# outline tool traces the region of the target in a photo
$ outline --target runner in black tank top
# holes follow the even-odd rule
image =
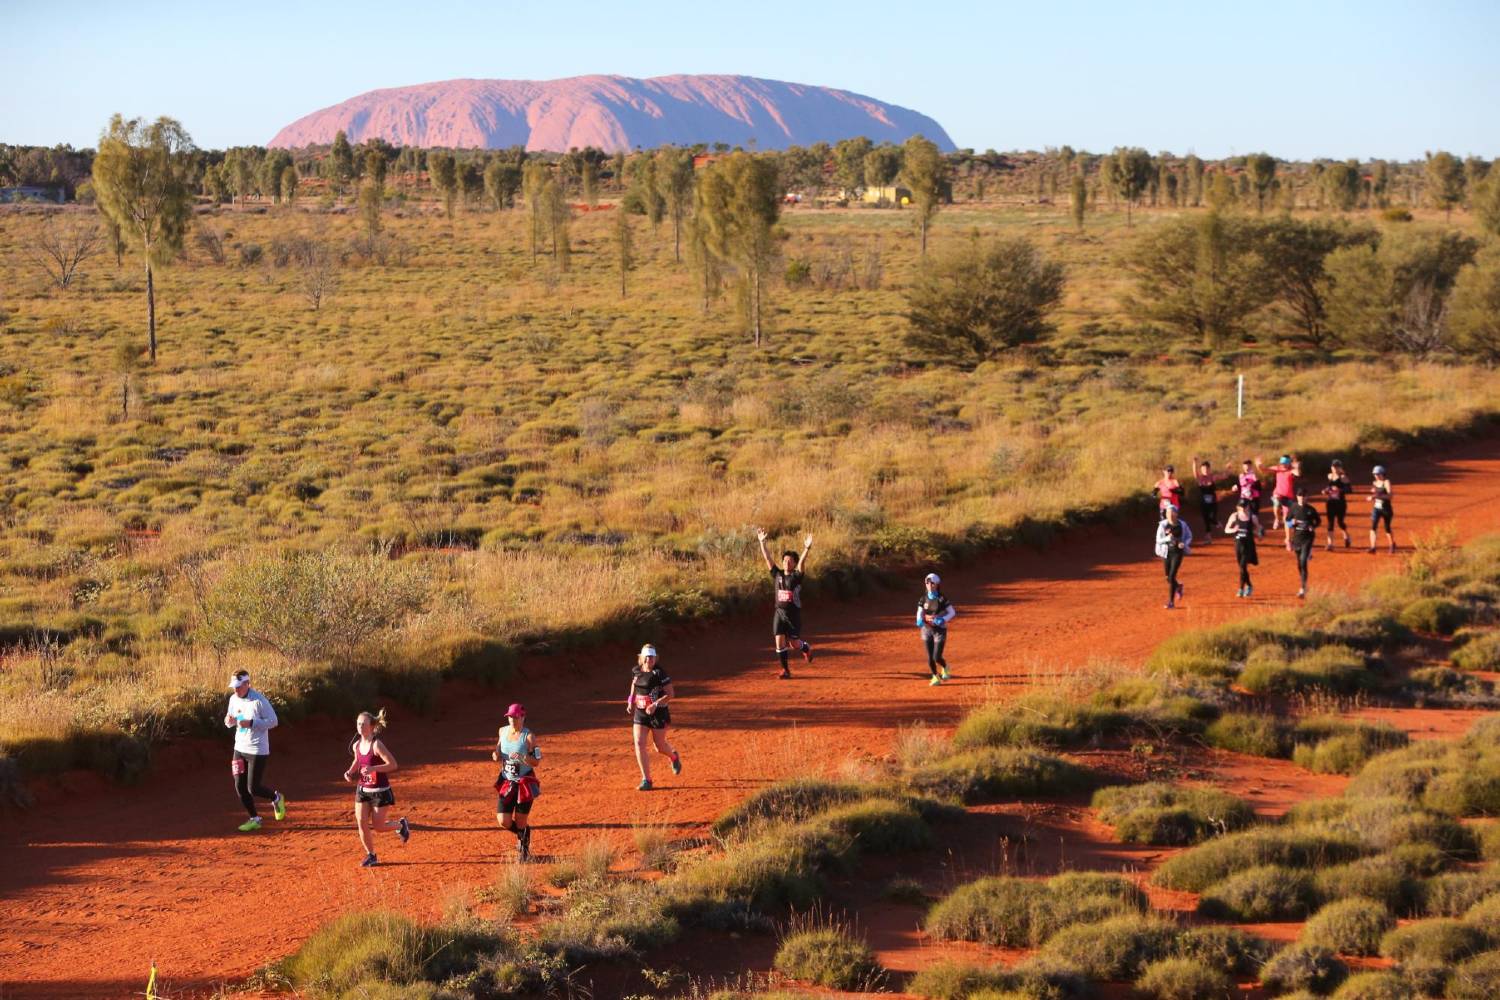
[[[668,740],[668,730],[671,720],[669,703],[675,696],[674,680],[660,668],[655,647],[648,644],[643,646],[632,674],[631,685],[627,700],[627,711],[632,717],[635,755],[641,774],[640,791],[651,791],[653,787],[650,771],[650,744],[654,742],[656,752],[668,757],[674,775],[682,772],[681,757]]]
[[[1258,522],[1252,513],[1252,505],[1248,499],[1242,497],[1226,524],[1225,533],[1235,539],[1236,549],[1236,558],[1239,568],[1239,586],[1236,597],[1251,597],[1253,589],[1248,566],[1258,565],[1258,555],[1256,545]]]
[[[796,645],[806,661],[811,663],[812,653],[810,645],[801,638],[801,589],[806,566],[806,559],[813,543],[812,534],[806,536],[801,556],[789,550],[783,553],[780,567],[773,561],[767,544],[768,534],[763,530],[757,530],[757,537],[761,553],[770,572],[775,593],[775,610],[773,620],[773,637],[781,668],[779,679],[790,679],[789,654],[792,646]]]
[[[1328,482],[1323,491],[1326,498],[1327,550],[1332,551],[1334,547],[1334,529],[1336,524],[1342,532],[1344,547],[1348,548],[1352,544],[1346,521],[1348,496],[1352,493],[1352,484],[1344,472],[1342,461],[1335,459],[1327,477]]]
[[[1394,554],[1397,550],[1397,546],[1392,529],[1393,512],[1393,485],[1387,476],[1384,466],[1375,466],[1373,470],[1373,479],[1370,498],[1372,506],[1369,539],[1369,552],[1375,553],[1378,527],[1383,523],[1390,552]]]
[[[956,609],[941,591],[941,579],[936,573],[929,573],[924,580],[925,591],[917,606],[916,624],[922,636],[928,657],[931,686],[936,686],[952,678],[944,654],[949,624],[957,614]]]

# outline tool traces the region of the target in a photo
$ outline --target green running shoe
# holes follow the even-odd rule
[[[942,682],[942,677],[935,675],[931,677],[929,682],[929,686],[939,686]]]
[[[274,818],[279,821],[284,820],[286,813],[286,806],[284,796],[278,791],[275,796],[273,804],[273,808]]]
[[[951,679],[951,674],[948,668],[943,667],[941,671],[941,680],[946,681]]]
[[[252,832],[260,830],[262,825],[262,820],[258,817],[250,817],[247,821],[238,826],[238,830],[242,832]]]

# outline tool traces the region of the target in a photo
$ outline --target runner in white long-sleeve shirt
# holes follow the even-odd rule
[[[250,818],[238,827],[243,833],[261,829],[261,820],[254,800],[259,799],[272,803],[276,820],[284,819],[286,813],[285,800],[281,793],[264,785],[264,776],[270,753],[269,730],[279,725],[276,713],[264,695],[252,688],[248,671],[240,670],[233,675],[229,683],[232,692],[223,724],[235,730],[234,745],[231,767],[237,793]]]

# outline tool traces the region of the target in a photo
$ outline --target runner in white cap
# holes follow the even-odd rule
[[[916,624],[921,633],[927,653],[931,678],[928,684],[936,686],[952,677],[943,655],[947,635],[947,626],[957,614],[956,609],[941,592],[941,580],[937,573],[929,573],[924,580],[924,594],[917,607]]]
[[[675,695],[672,678],[658,667],[657,650],[647,643],[641,649],[634,669],[626,706],[633,719],[633,733],[636,758],[642,779],[638,791],[650,791],[653,787],[650,775],[650,742],[654,741],[656,751],[669,758],[673,774],[681,774],[682,766],[680,755],[670,744],[667,732],[671,721],[668,703]]]
[[[252,832],[261,829],[261,821],[255,802],[256,798],[272,802],[276,820],[284,819],[286,812],[285,800],[281,793],[263,786],[264,776],[270,753],[269,730],[279,725],[276,713],[263,694],[253,689],[249,671],[239,670],[232,675],[228,685],[231,692],[224,721],[224,726],[235,730],[231,767],[237,794],[250,819],[238,826],[241,832]]]

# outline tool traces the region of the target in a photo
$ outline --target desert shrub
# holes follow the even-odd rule
[[[800,822],[829,807],[859,800],[866,794],[858,785],[815,778],[794,778],[777,782],[760,789],[719,816],[714,822],[711,829],[714,836],[723,839],[743,834],[766,820]]]
[[[585,842],[579,856],[579,868],[583,879],[596,882],[605,879],[615,859],[615,848],[608,838],[596,835]]]
[[[1176,931],[1175,924],[1156,918],[1134,914],[1110,918],[1096,923],[1080,923],[1062,929],[1046,941],[1041,955],[1070,963],[1091,979],[1116,981],[1134,979],[1148,963],[1166,957],[1171,953]]]
[[[1147,669],[1178,676],[1227,677],[1233,673],[1233,663],[1244,658],[1245,650],[1226,635],[1220,635],[1218,630],[1195,630],[1175,634],[1160,642],[1147,660]]]
[[[1300,919],[1306,915],[1313,903],[1313,884],[1311,874],[1274,865],[1265,865],[1239,872],[1205,889],[1198,902],[1198,911],[1210,917],[1245,922],[1260,922]]]
[[[1390,972],[1374,971],[1354,974],[1341,985],[1332,995],[1335,1000],[1416,1000],[1416,995],[1411,985],[1399,975]]]
[[[1254,813],[1247,804],[1231,795],[1211,788],[1178,787],[1161,782],[1132,786],[1117,786],[1101,789],[1094,794],[1092,804],[1098,811],[1101,820],[1115,827],[1117,838],[1128,843],[1178,845],[1194,843],[1208,836],[1247,826],[1254,820]]]
[[[1470,828],[1475,836],[1482,859],[1490,861],[1500,860],[1500,822],[1491,822]]]
[[[1005,702],[987,703],[967,713],[954,731],[953,744],[960,749],[1007,746],[1045,746],[1058,747],[1079,745],[1117,728],[1123,720],[1120,714],[1099,710],[1058,693],[1039,691]]]
[[[1005,990],[1010,981],[1008,970],[1002,966],[983,967],[970,963],[952,960],[942,960],[916,973],[906,985],[906,993],[938,1000],[963,1000],[984,989]]]
[[[1447,985],[1446,996],[1451,1000],[1491,1000],[1500,995],[1500,951],[1489,951],[1459,963],[1454,967]]]
[[[538,931],[538,941],[549,950],[563,955],[569,963],[633,958],[642,950],[663,946],[676,939],[680,931],[678,922],[670,911],[670,901],[658,883],[631,881],[581,881],[571,886],[562,913],[543,922]]]
[[[1280,758],[1291,753],[1291,741],[1287,726],[1281,720],[1269,715],[1238,713],[1225,713],[1205,729],[1205,739],[1211,746],[1230,751],[1255,756]]]
[[[858,848],[883,853],[916,850],[932,846],[932,830],[913,807],[898,802],[870,799],[835,807],[819,814],[807,822],[815,828],[825,828],[853,838]]]
[[[1489,681],[1447,666],[1438,665],[1411,670],[1404,678],[1406,692],[1420,704],[1444,704],[1462,706],[1481,706],[1492,707],[1497,703],[1493,684]]]
[[[1424,964],[1449,964],[1475,954],[1488,946],[1488,936],[1477,927],[1459,920],[1441,918],[1415,922],[1389,931],[1380,942],[1380,954],[1403,963]]]
[[[1479,928],[1496,940],[1500,942],[1500,894],[1493,894],[1472,905],[1463,915],[1464,921]]]
[[[1153,883],[1168,888],[1200,892],[1238,872],[1268,864],[1300,868],[1319,867],[1351,860],[1363,852],[1355,842],[1347,838],[1317,832],[1278,828],[1252,828],[1212,839],[1169,859],[1158,868],[1152,878]]]
[[[1234,992],[1234,984],[1225,972],[1192,958],[1174,957],[1155,961],[1146,965],[1134,984],[1138,992],[1155,1000],[1207,1000],[1228,996]]]
[[[1344,793],[1345,798],[1400,798],[1414,801],[1419,799],[1433,778],[1444,770],[1447,748],[1435,743],[1419,743],[1402,750],[1390,751],[1371,758],[1346,786]]]
[[[640,857],[642,867],[665,872],[669,870],[672,864],[675,852],[667,827],[655,824],[638,824],[632,827],[632,841]]]
[[[927,893],[922,884],[914,878],[897,877],[889,881],[882,890],[881,895],[882,899],[893,902],[927,905],[928,901]]]
[[[1238,682],[1254,695],[1287,694],[1318,689],[1339,693],[1350,693],[1369,685],[1371,678],[1364,659],[1357,651],[1345,645],[1331,644],[1313,649],[1289,661],[1269,657],[1248,662]]]
[[[1383,903],[1368,898],[1352,897],[1331,902],[1319,909],[1306,923],[1298,939],[1301,943],[1320,946],[1341,954],[1372,955],[1378,952],[1382,936],[1396,925],[1395,918]]]
[[[200,639],[218,648],[255,647],[272,649],[284,655],[318,661],[349,661],[360,649],[383,636],[427,603],[430,584],[415,565],[378,554],[352,556],[330,550],[304,553],[263,553],[233,561],[207,595],[198,629]]]
[[[1399,613],[1398,620],[1402,626],[1417,632],[1449,635],[1471,618],[1470,609],[1460,603],[1441,597],[1423,597],[1406,604]]]
[[[1422,884],[1421,893],[1424,913],[1429,916],[1458,917],[1463,915],[1478,902],[1500,891],[1500,877],[1491,872],[1454,872],[1435,876]]]
[[[1362,650],[1374,651],[1405,639],[1409,636],[1409,630],[1400,625],[1394,614],[1382,609],[1369,608],[1338,615],[1328,622],[1322,631],[1330,638]]]
[[[1414,807],[1412,803],[1394,798],[1381,798],[1330,800],[1328,811],[1314,819],[1309,815],[1304,822],[1315,825],[1324,832],[1350,838],[1369,848],[1381,850],[1393,849],[1406,845],[1429,846],[1439,851],[1466,857],[1474,855],[1473,835],[1453,818]]]
[[[867,990],[877,983],[882,971],[868,945],[856,939],[844,928],[838,926],[798,929],[783,940],[773,960],[773,968],[795,979],[837,990]]]
[[[978,941],[1001,946],[1035,947],[1064,927],[1145,908],[1145,895],[1129,880],[1121,876],[1079,873],[1058,876],[1045,882],[1015,877],[990,877],[962,885],[932,907],[925,922],[928,932],[938,939]]]
[[[1463,670],[1500,671],[1500,631],[1489,631],[1466,643],[1452,653],[1450,659],[1454,666]]]
[[[1353,774],[1371,757],[1390,750],[1406,746],[1409,741],[1405,733],[1388,724],[1324,717],[1314,717],[1299,721],[1293,728],[1292,739],[1295,745],[1293,759],[1298,765],[1319,773]]]
[[[1397,912],[1405,911],[1412,906],[1420,891],[1420,883],[1403,861],[1388,854],[1358,859],[1348,863],[1319,869],[1314,875],[1315,890],[1319,899],[1331,901],[1355,898],[1364,898],[1374,900]]]
[[[507,919],[526,914],[529,910],[534,891],[532,882],[531,869],[524,865],[502,865],[487,895],[494,901],[498,915]]]
[[[1500,754],[1492,753],[1477,755],[1456,752],[1448,761],[1449,766],[1435,775],[1423,791],[1421,802],[1425,808],[1455,816],[1500,816]]]
[[[277,973],[299,987],[338,993],[349,990],[366,981],[377,980],[399,985],[433,981],[471,969],[482,953],[499,951],[509,944],[504,938],[477,928],[443,928],[419,924],[398,913],[383,911],[349,913],[317,929],[292,955],[277,964]]]
[[[1303,990],[1325,995],[1347,978],[1349,968],[1329,949],[1313,945],[1295,943],[1285,947],[1270,957],[1262,967],[1260,977],[1262,985],[1276,993]]]
[[[854,850],[853,840],[792,828],[780,836],[762,838],[680,868],[669,881],[675,910],[687,922],[714,921],[721,912],[746,908],[765,912],[788,906],[806,907],[818,900],[821,890],[821,870],[844,864]]]
[[[1060,758],[1036,750],[991,748],[961,752],[931,765],[911,777],[910,784],[923,793],[962,801],[968,803],[1005,798],[1051,796],[1087,789],[1093,782],[1093,776],[1088,770]]]
[[[1022,237],[998,237],[959,247],[931,260],[918,271],[908,292],[910,329],[905,342],[924,356],[945,358],[963,364],[984,362],[1017,345],[1032,342],[1051,328],[1048,317],[1061,298],[1065,282],[1063,265],[1051,260],[1029,240]]]
[[[1254,973],[1268,957],[1269,949],[1264,941],[1237,928],[1215,925],[1202,925],[1187,928],[1180,932],[1174,944],[1174,954],[1196,960],[1232,976],[1242,976]]]

